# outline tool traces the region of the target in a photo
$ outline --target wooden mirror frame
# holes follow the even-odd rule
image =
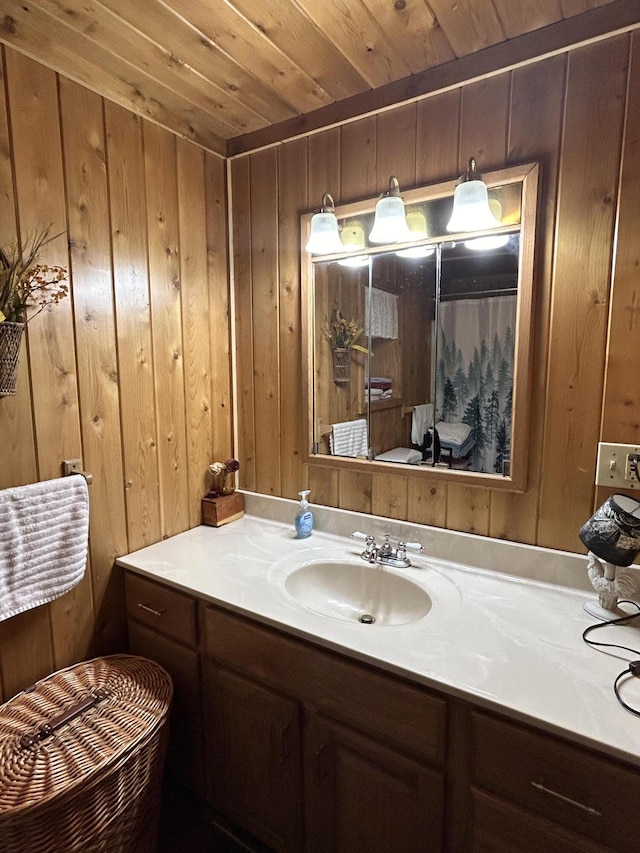
[[[303,349],[303,387],[306,437],[308,450],[305,459],[305,463],[363,473],[380,473],[429,478],[466,485],[522,493],[526,491],[528,468],[528,446],[530,426],[534,306],[534,270],[539,166],[535,162],[482,174],[489,189],[511,184],[522,184],[519,233],[520,237],[514,363],[510,469],[507,475],[481,473],[435,466],[419,466],[314,453],[314,357],[315,311],[314,264],[342,258],[345,254],[312,257],[305,249],[309,234],[312,212],[301,216],[301,262]],[[432,185],[401,192],[406,206],[453,196],[458,179]],[[378,198],[337,206],[334,211],[339,221],[373,213]],[[449,234],[401,245],[406,246],[442,243],[490,234],[514,233],[514,226],[503,226],[489,231],[470,234]],[[400,245],[366,247],[366,253],[371,256],[398,251]],[[361,250],[350,254],[363,254]]]

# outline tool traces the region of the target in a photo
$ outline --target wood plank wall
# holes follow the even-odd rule
[[[232,160],[233,232],[237,302],[238,422],[242,485],[264,493],[292,498],[308,484],[314,502],[571,551],[582,550],[576,531],[608,492],[594,489],[597,440],[639,443],[640,431],[637,367],[640,362],[640,244],[636,238],[640,227],[640,34],[614,37],[406,105]],[[529,487],[525,494],[515,495],[452,484],[447,486],[430,477],[358,474],[303,463],[306,441],[302,429],[299,280],[297,216],[319,205],[324,192],[332,192],[338,204],[377,196],[395,173],[402,189],[452,178],[459,174],[472,154],[482,171],[537,160],[542,168],[536,272],[534,372]]]
[[[0,240],[4,243],[53,223],[54,232],[67,232],[47,248],[46,261],[67,266],[72,270],[72,297],[31,322],[21,358],[16,396],[0,398],[0,489],[60,476],[62,459],[81,457],[86,470],[92,473],[89,568],[82,583],[59,600],[0,623],[0,699],[8,697],[48,672],[92,656],[126,648],[123,600],[113,558],[199,524],[207,467],[216,458],[227,459],[232,451],[226,192],[226,162],[106,101],[6,47],[2,52],[0,102]]]

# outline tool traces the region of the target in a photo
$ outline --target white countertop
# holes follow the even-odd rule
[[[613,681],[631,659],[640,658],[640,624],[597,631],[593,639],[620,642],[639,652],[606,654],[590,648],[582,641],[582,631],[595,621],[582,609],[585,599],[596,595],[587,591],[585,557],[382,519],[360,514],[315,507],[316,529],[308,540],[296,540],[293,525],[296,502],[246,494],[248,515],[220,528],[202,526],[123,557],[116,562],[123,567],[209,601],[432,688],[552,732],[640,766],[640,719],[622,708],[613,694]],[[283,581],[291,570],[313,559],[357,559],[363,544],[345,537],[345,531],[358,529],[377,534],[384,528],[394,535],[423,542],[425,554],[411,556],[413,568],[393,570],[423,587],[432,596],[432,610],[419,621],[401,625],[362,625],[322,616],[298,605],[286,592]],[[621,687],[627,703],[640,709],[640,679],[630,677]]]

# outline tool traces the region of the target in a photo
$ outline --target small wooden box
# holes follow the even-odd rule
[[[244,495],[239,492],[234,492],[228,495],[223,495],[211,498],[206,497],[202,499],[202,518],[203,524],[211,526],[218,527],[238,519],[244,515]]]

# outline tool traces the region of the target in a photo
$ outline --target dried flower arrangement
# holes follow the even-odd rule
[[[333,349],[355,349],[365,353],[368,352],[367,348],[360,345],[357,342],[363,334],[364,330],[355,319],[347,320],[341,313],[339,309],[335,308],[332,312],[329,321],[328,327],[325,331]]]
[[[23,251],[15,240],[6,247],[0,247],[0,322],[28,323],[48,305],[55,304],[68,295],[69,289],[66,283],[68,272],[64,267],[38,263],[38,258],[42,248],[60,235],[50,236],[50,227],[43,231],[37,232],[26,240]]]
[[[229,474],[233,474],[239,470],[239,463],[236,459],[232,458],[224,462],[215,462],[210,465],[208,470],[213,476],[213,488],[207,493],[206,497],[214,497],[221,494],[229,494],[235,489],[226,487],[226,481]]]

